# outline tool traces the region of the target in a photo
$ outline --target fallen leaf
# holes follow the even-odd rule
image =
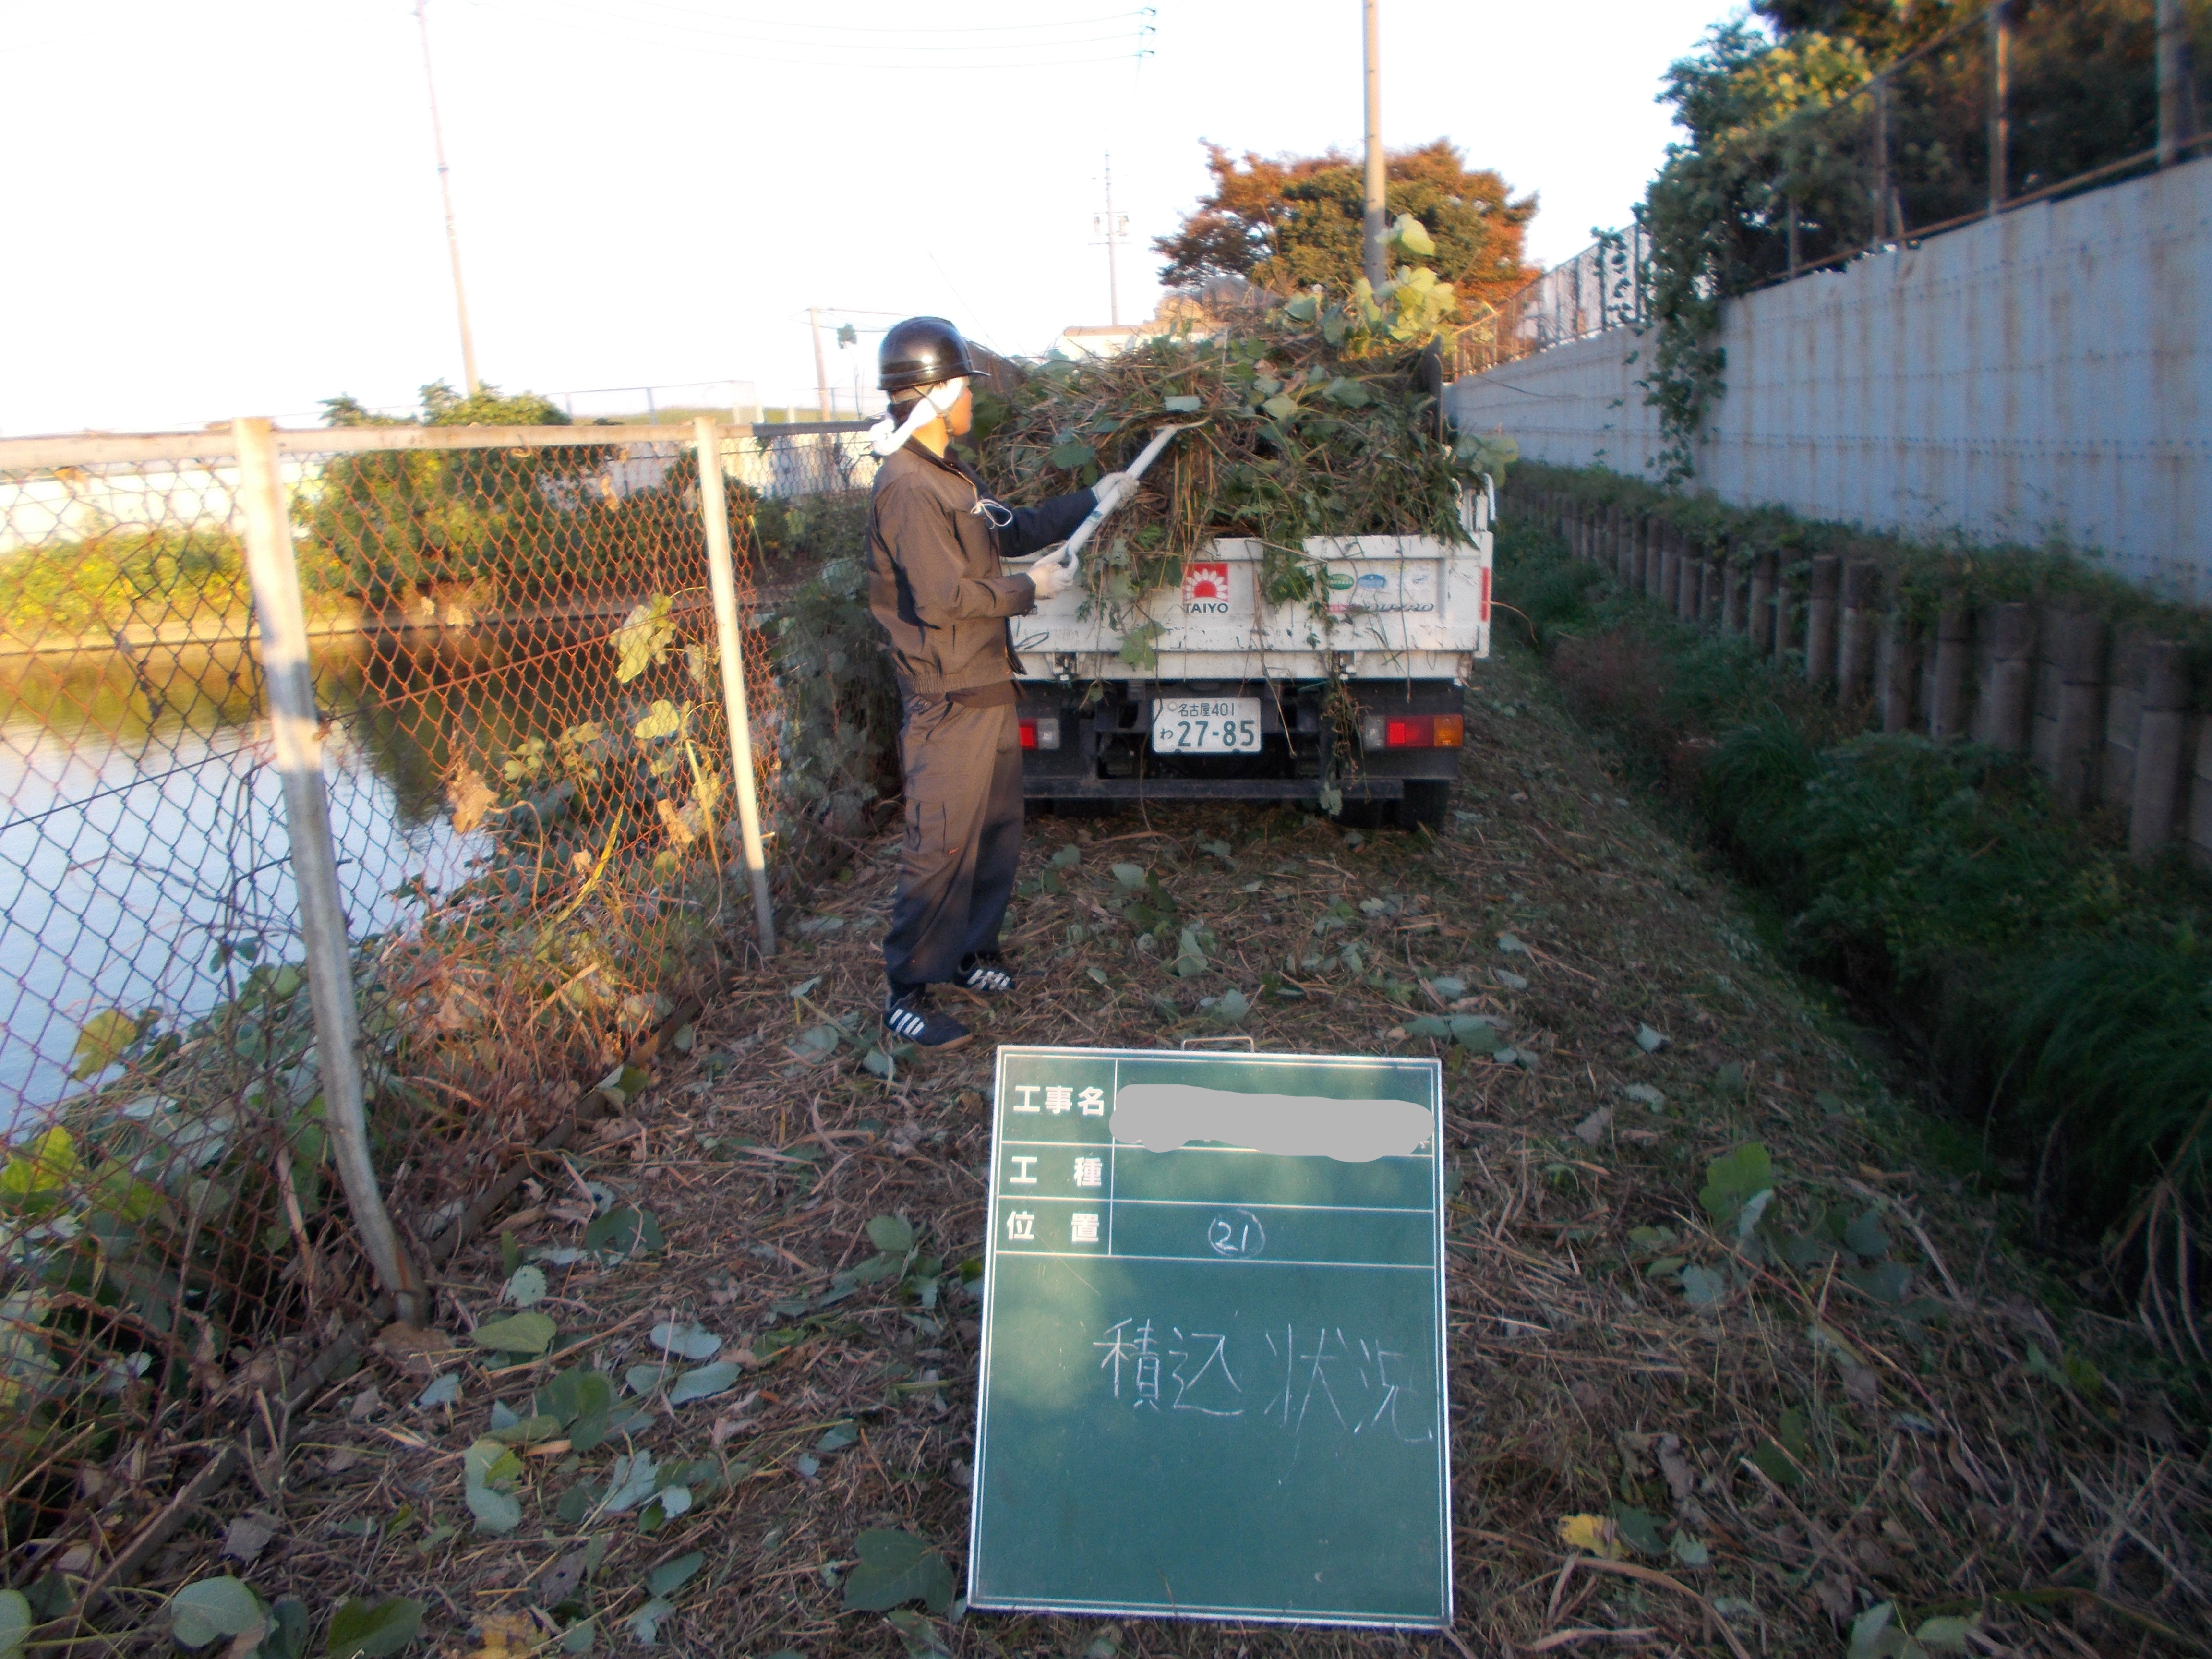
[[[281,1522],[264,1512],[256,1510],[245,1513],[233,1519],[226,1528],[221,1553],[250,1565],[276,1536],[281,1529]]]
[[[493,1613],[483,1618],[479,1624],[480,1647],[469,1656],[469,1659],[515,1659],[516,1656],[532,1652],[538,1644],[535,1624],[526,1614]]]
[[[1612,1123],[1613,1115],[1609,1108],[1601,1108],[1592,1113],[1577,1126],[1574,1132],[1577,1137],[1587,1145],[1595,1146],[1603,1139],[1607,1130]]]
[[[471,1334],[472,1341],[478,1346],[504,1353],[534,1355],[544,1353],[550,1346],[557,1330],[552,1319],[542,1314],[527,1311],[480,1325]]]
[[[1687,1503],[1695,1492],[1696,1470],[1681,1451],[1679,1437],[1668,1433],[1658,1437],[1656,1446],[1656,1458],[1673,1498],[1678,1504]]]
[[[1558,1534],[1563,1544],[1571,1550],[1577,1549],[1609,1559],[1620,1559],[1625,1553],[1618,1541],[1615,1524],[1610,1517],[1585,1514],[1577,1514],[1561,1516],[1557,1522]]]
[[[421,1362],[456,1352],[452,1339],[441,1330],[419,1328],[397,1321],[383,1328],[373,1345],[395,1363]]]
[[[1729,1290],[1728,1281],[1722,1273],[1698,1265],[1692,1265],[1682,1268],[1680,1282],[1687,1300],[1692,1306],[1703,1308],[1717,1306],[1727,1299]]]

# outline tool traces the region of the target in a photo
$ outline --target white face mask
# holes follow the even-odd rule
[[[902,423],[895,425],[888,411],[870,430],[871,449],[878,457],[886,457],[896,452],[921,428],[951,411],[969,384],[966,376],[955,377],[932,389],[918,401]]]

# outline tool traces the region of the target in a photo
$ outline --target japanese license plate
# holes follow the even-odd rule
[[[1152,745],[1156,753],[1255,753],[1261,751],[1261,700],[1255,698],[1168,699],[1154,702],[1152,730]]]

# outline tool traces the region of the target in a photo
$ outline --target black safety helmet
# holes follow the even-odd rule
[[[954,325],[940,318],[925,316],[908,319],[889,329],[879,348],[879,389],[894,395],[957,377],[988,374],[974,364],[966,342]]]

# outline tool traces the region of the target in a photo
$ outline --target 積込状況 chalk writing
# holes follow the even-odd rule
[[[1296,1437],[1316,1431],[1424,1445],[1436,1441],[1431,1381],[1412,1352],[1374,1334],[1348,1334],[1342,1327],[1290,1325],[1247,1332],[1206,1331],[1132,1316],[1109,1325],[1093,1342],[1103,1399],[1134,1412],[1162,1416],[1176,1413],[1245,1424]]]

